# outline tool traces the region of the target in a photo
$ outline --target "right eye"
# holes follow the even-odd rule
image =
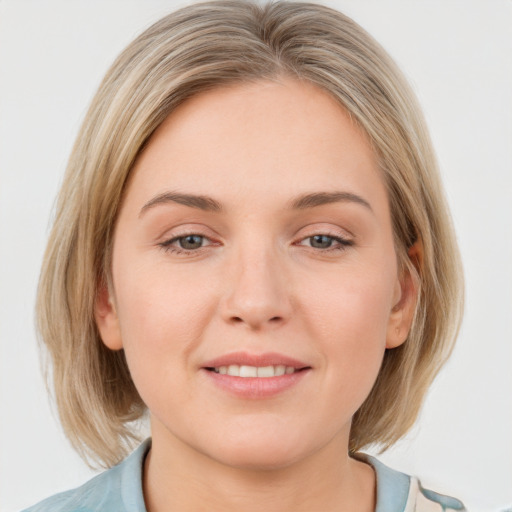
[[[213,243],[205,236],[191,233],[167,240],[158,245],[167,252],[182,253],[193,253]]]

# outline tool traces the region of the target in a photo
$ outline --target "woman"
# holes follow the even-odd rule
[[[373,442],[387,448],[403,436],[415,421],[425,392],[452,349],[460,318],[462,287],[457,250],[428,135],[412,93],[389,57],[358,25],[336,11],[313,4],[275,3],[260,7],[247,2],[213,2],[187,7],[161,20],[135,40],[118,58],[100,86],[77,140],[62,189],[42,273],[38,304],[40,331],[52,358],[56,396],[62,425],[80,454],[113,467],[127,454],[134,441],[130,423],[149,411],[152,437],[122,463],[77,490],[54,497],[30,510],[150,510],[309,510],[463,510],[461,502],[423,489],[417,479],[398,473],[357,452]]]

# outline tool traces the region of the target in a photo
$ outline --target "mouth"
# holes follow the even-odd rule
[[[290,375],[312,367],[299,360],[283,354],[269,352],[260,354],[253,354],[245,352],[233,352],[216,358],[212,360],[205,362],[202,368],[209,371],[222,375],[245,378],[269,378]]]
[[[236,397],[246,399],[264,399],[276,396],[298,385],[313,368],[303,362],[285,355],[275,353],[253,354],[238,352],[222,356],[205,363],[201,368],[216,387]]]
[[[256,366],[232,364],[230,365],[225,365],[214,367],[207,367],[204,369],[218,374],[246,378],[269,378],[292,374],[311,368],[306,366],[301,368],[296,368],[292,366],[280,365]]]

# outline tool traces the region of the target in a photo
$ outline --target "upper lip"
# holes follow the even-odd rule
[[[310,366],[297,359],[278,353],[270,352],[259,354],[252,354],[245,352],[233,352],[218,357],[202,364],[202,368],[218,368],[222,366],[237,365],[242,365],[258,367],[273,366],[283,365],[288,367],[292,367],[296,369],[308,368]]]

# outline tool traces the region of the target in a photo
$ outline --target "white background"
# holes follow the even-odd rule
[[[466,315],[457,348],[429,394],[419,422],[405,440],[381,457],[385,462],[403,471],[419,475],[424,485],[462,498],[471,510],[483,512],[512,506],[512,2],[508,0],[342,0],[326,2],[351,16],[377,38],[401,65],[420,98],[434,139],[461,246],[467,282]],[[71,146],[88,103],[111,61],[140,31],[184,2],[147,0],[101,1],[48,1],[5,0],[0,3],[0,425],[0,511],[13,512],[58,491],[81,484],[93,474],[69,448],[49,404],[40,371],[33,321],[35,290],[53,203]]]

